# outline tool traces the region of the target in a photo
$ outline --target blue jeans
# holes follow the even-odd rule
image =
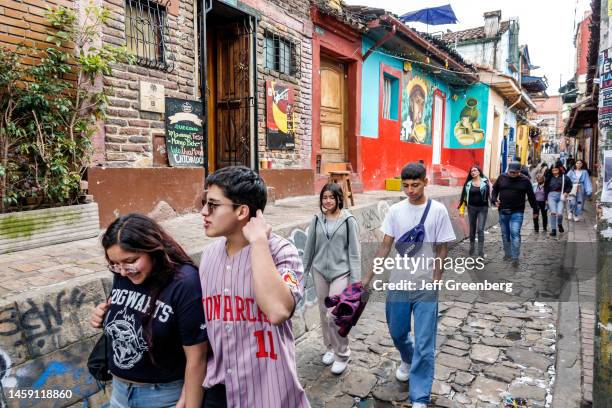
[[[432,384],[434,376],[438,305],[437,300],[438,295],[436,291],[388,291],[386,306],[386,315],[389,331],[395,346],[399,350],[402,360],[411,365],[409,376],[409,397],[412,403],[416,402],[429,403]],[[414,343],[410,336],[412,314],[414,317]]]
[[[569,203],[570,213],[571,213],[578,217],[582,214],[584,202],[584,192],[580,189],[575,196],[569,196]],[[583,188],[581,184],[579,188]]]
[[[550,212],[551,220],[550,224],[552,230],[556,230],[558,225],[562,225],[563,215],[564,201],[561,201],[561,192],[550,192],[548,196],[548,207]]]
[[[522,212],[514,212],[510,214],[504,214],[500,209],[499,214],[499,220],[501,229],[504,253],[506,257],[510,257],[514,260],[518,260],[520,255],[521,231],[524,213]]]
[[[180,380],[168,383],[142,384],[135,384],[120,380],[114,377],[112,383],[112,392],[110,400],[110,408],[174,408],[179,399],[182,391],[183,380]]]

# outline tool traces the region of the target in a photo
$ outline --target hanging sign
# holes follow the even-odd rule
[[[611,49],[601,51],[599,58],[600,87],[599,98],[599,110],[598,114],[599,126],[600,130],[607,130],[612,128],[612,54],[610,53]]]

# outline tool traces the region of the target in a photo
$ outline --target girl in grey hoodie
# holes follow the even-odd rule
[[[322,188],[320,195],[320,208],[321,212],[314,217],[309,228],[304,253],[304,263],[306,275],[312,270],[319,305],[321,324],[325,346],[327,350],[322,359],[324,364],[329,365],[333,363],[331,370],[333,374],[340,374],[345,370],[349,360],[350,350],[348,343],[348,337],[340,337],[331,309],[325,308],[324,297],[338,295],[350,284],[361,280],[361,260],[358,227],[355,217],[343,208],[344,204],[342,188],[337,184],[329,183]]]

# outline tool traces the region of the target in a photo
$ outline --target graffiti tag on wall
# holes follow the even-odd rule
[[[65,289],[57,293],[53,302],[47,301],[39,304],[29,297],[26,302],[26,309],[17,313],[13,306],[0,309],[0,336],[4,337],[13,336],[21,332],[22,336],[13,343],[14,348],[24,345],[34,344],[41,349],[45,344],[46,338],[58,333],[64,323],[64,317],[62,312],[67,306],[77,309],[83,304],[86,295],[78,288],[73,288],[68,294]]]

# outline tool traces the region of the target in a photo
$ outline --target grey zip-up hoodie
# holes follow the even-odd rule
[[[346,210],[342,210],[328,239],[325,230],[325,216],[321,213],[317,214],[313,219],[310,225],[304,251],[303,260],[306,277],[312,268],[323,275],[328,282],[349,272],[349,284],[361,280],[361,261],[358,225],[354,216]]]

